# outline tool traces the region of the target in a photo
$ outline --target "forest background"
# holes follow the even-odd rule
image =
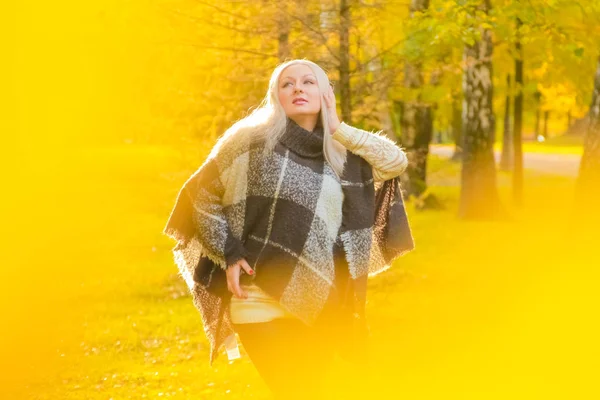
[[[292,1],[108,0],[85,2],[20,2],[7,5],[4,59],[1,67],[7,96],[2,108],[5,174],[2,204],[4,228],[0,291],[2,316],[0,339],[3,398],[77,399],[114,398],[267,398],[268,391],[246,357],[231,364],[222,359],[209,368],[206,343],[198,315],[172,260],[171,243],[161,232],[180,186],[205,158],[218,137],[264,98],[270,74],[280,61],[304,57],[321,65],[334,82],[340,119],[363,129],[381,130],[406,150],[412,163],[402,180],[417,248],[371,282],[368,307],[375,365],[362,390],[379,399],[400,395],[416,398],[590,398],[599,393],[592,380],[599,354],[596,285],[600,260],[595,252],[600,181],[600,2],[561,0],[379,0]],[[331,376],[341,378],[352,372],[341,361]],[[360,391],[331,396],[359,396]]]

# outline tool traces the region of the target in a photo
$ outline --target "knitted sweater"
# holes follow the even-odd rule
[[[339,177],[323,156],[323,131],[319,128],[310,133],[288,118],[286,130],[272,150],[242,128],[234,133],[232,140],[220,141],[203,164],[184,184],[163,232],[178,241],[173,250],[175,261],[192,294],[194,304],[200,312],[207,337],[211,345],[210,362],[214,360],[220,348],[234,333],[230,312],[231,294],[227,288],[226,267],[244,257],[256,272],[253,276],[244,274],[239,278],[242,285],[255,285],[274,299],[288,312],[308,325],[330,318],[336,320],[345,337],[351,337],[355,327],[365,326],[364,305],[366,300],[367,278],[388,268],[394,259],[414,247],[401,195],[391,178],[406,167],[406,158],[391,140],[377,134],[359,130],[343,124],[334,137],[348,149],[343,173]],[[362,157],[351,152],[370,142],[377,143]],[[377,189],[374,183],[376,179],[388,179]]]
[[[407,163],[406,154],[390,140],[382,136],[350,126],[342,122],[332,137],[342,144],[351,152],[365,159],[373,168],[373,176],[376,182],[387,180],[399,175],[406,169]],[[249,323],[267,322],[277,318],[294,318],[293,314],[289,313],[277,300],[267,294],[255,284],[241,286],[248,296],[245,300],[232,295],[230,309],[231,321],[238,324]],[[312,133],[294,124],[294,134],[303,135],[308,135]],[[235,347],[235,343],[231,341],[229,348]],[[339,203],[339,211],[341,214],[341,203]]]

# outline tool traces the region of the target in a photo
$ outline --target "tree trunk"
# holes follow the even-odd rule
[[[451,121],[453,140],[454,138],[455,147],[452,159],[453,160],[457,161],[462,159],[462,108],[461,101],[459,98],[460,94],[456,93],[452,96],[452,123]]]
[[[393,109],[393,102],[390,100],[387,85],[379,86],[382,91],[381,95],[382,105],[379,111],[374,112],[381,124],[381,128],[389,139],[397,143],[398,143],[398,137],[396,133],[396,128],[394,119],[395,117],[395,112]],[[367,70],[372,68],[380,74],[383,74],[387,67],[385,63],[384,57],[376,57],[375,59],[367,63]],[[378,52],[377,46],[370,45],[370,51]],[[384,48],[384,42],[379,43],[380,48]]]
[[[464,93],[463,110],[463,159],[461,175],[461,188],[459,214],[460,218],[475,219],[494,218],[503,215],[503,209],[500,202],[496,184],[496,171],[493,151],[495,120],[493,112],[493,75],[491,58],[493,50],[491,31],[481,27],[481,38],[472,45],[465,45],[464,54],[464,60],[463,89]],[[477,9],[487,13],[490,8],[490,0],[482,0]]]
[[[419,102],[420,95],[416,100],[405,101],[401,120],[402,144],[406,151],[409,164],[401,179],[407,195],[418,197],[426,190],[426,171],[428,151],[432,136],[433,124],[431,106]],[[423,85],[422,68],[420,63],[407,61],[405,65],[404,78],[404,87],[410,90],[419,92]],[[412,0],[410,4],[410,17],[416,12],[421,12],[426,10],[429,4],[429,0]]]
[[[505,110],[504,119],[502,148],[500,164],[500,169],[504,171],[510,171],[512,164],[512,143],[511,138],[510,119],[510,109],[511,97],[510,93],[511,89],[511,78],[510,74],[507,74],[507,91],[505,101]]]
[[[289,38],[290,30],[290,20],[285,8],[289,2],[283,1],[277,4],[277,12],[278,46],[278,58],[280,62],[284,62],[286,59],[290,58]]]
[[[545,110],[547,111],[544,111],[544,121],[543,134],[543,138],[546,139],[548,138],[548,124],[549,114],[549,110]]]
[[[396,140],[397,143],[403,146],[402,141],[402,133],[401,122],[403,117],[404,109],[404,102],[397,100],[393,100],[392,107],[392,111],[393,115],[392,122],[393,122],[395,135],[397,139]]]
[[[339,34],[340,48],[340,63],[339,67],[340,77],[340,92],[341,114],[342,120],[348,124],[351,124],[351,104],[349,50],[349,31],[351,23],[350,4],[349,4],[351,0],[340,0],[340,30]]]
[[[600,201],[600,58],[599,56],[594,85],[594,89],[589,114],[589,123],[584,142],[584,152],[582,156],[577,183],[576,200],[576,206],[579,211],[583,213],[591,213],[598,218],[598,205]]]
[[[536,118],[535,122],[534,141],[535,139],[536,141],[540,134],[540,117],[541,97],[541,93],[538,91],[536,91],[534,97],[535,95],[536,107]]]
[[[516,52],[515,67],[515,79],[516,93],[514,101],[514,121],[513,144],[513,155],[514,159],[513,172],[513,200],[516,205],[521,205],[523,196],[523,163],[522,140],[523,97],[523,89],[524,85],[523,78],[523,52],[520,41],[518,38],[515,47]],[[517,33],[522,24],[521,20],[517,18]]]

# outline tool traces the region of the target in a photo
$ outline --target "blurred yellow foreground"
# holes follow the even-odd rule
[[[200,140],[194,146],[144,145],[104,139],[125,136],[131,127],[123,122],[128,113],[138,113],[145,99],[135,96],[147,68],[143,47],[136,46],[134,33],[88,25],[86,17],[100,11],[83,3],[64,4],[44,3],[16,10],[17,47],[9,49],[14,101],[6,108],[9,144],[2,207],[6,215],[1,284],[2,305],[0,397],[4,399],[138,399],[142,398],[215,399],[268,398],[268,392],[246,356],[230,364],[222,356],[210,369],[207,347],[199,317],[171,259],[172,242],[160,234],[180,186],[207,154],[215,138]],[[419,399],[591,399],[600,397],[597,382],[600,346],[598,281],[600,277],[597,226],[573,219],[575,179],[527,169],[525,179],[525,204],[519,210],[511,206],[510,174],[500,172],[499,185],[503,200],[514,220],[501,222],[461,222],[456,217],[459,165],[433,156],[429,175],[431,190],[443,200],[447,210],[420,212],[408,205],[417,248],[371,282],[368,310],[371,326],[373,363],[368,377],[356,378],[351,368],[338,359],[329,381],[345,383],[342,389],[331,388],[330,398]]]

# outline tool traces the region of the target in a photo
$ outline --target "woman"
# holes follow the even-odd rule
[[[262,377],[275,394],[284,398],[310,396],[315,397],[328,364],[336,352],[358,361],[365,352],[364,308],[367,277],[383,270],[399,255],[414,248],[400,193],[394,184],[382,184],[376,193],[375,182],[391,182],[406,169],[406,154],[385,136],[354,128],[340,121],[337,115],[333,90],[326,74],[318,65],[307,60],[292,60],[278,66],[271,76],[268,92],[262,104],[252,114],[233,125],[220,139],[205,162],[183,185],[164,232],[178,241],[173,251],[176,262],[193,295],[194,303],[201,313],[206,334],[211,344],[211,363],[222,343],[235,350],[235,331]]]

